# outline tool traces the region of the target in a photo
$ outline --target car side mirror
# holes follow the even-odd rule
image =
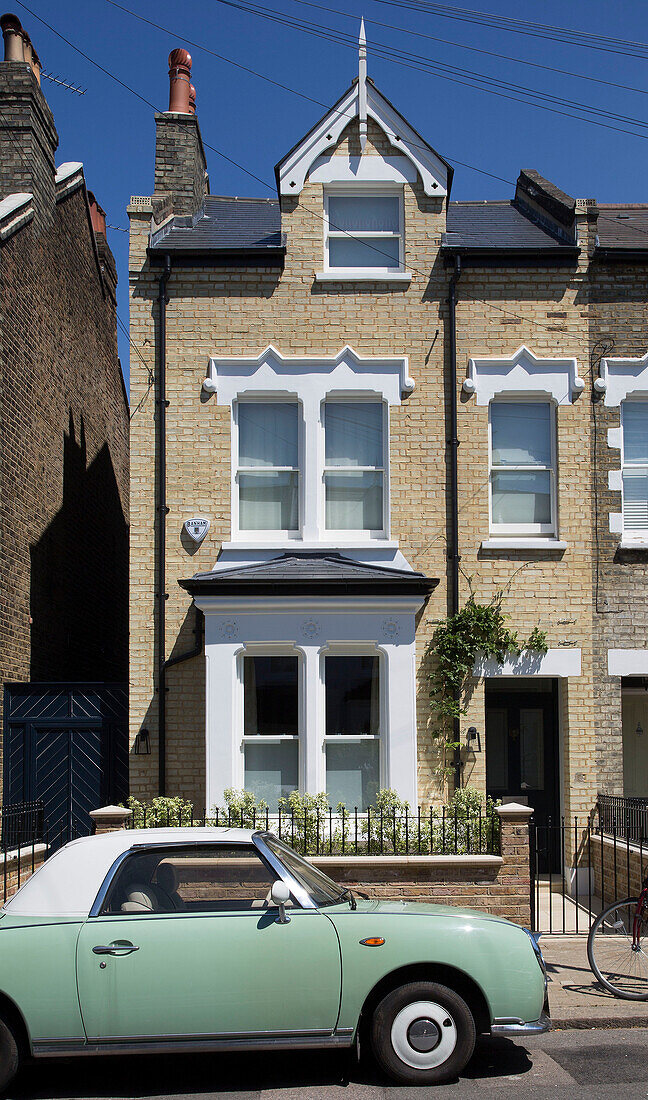
[[[290,922],[290,918],[286,915],[285,906],[290,897],[290,892],[286,884],[281,880],[277,880],[273,882],[271,889],[271,899],[274,905],[278,907],[279,913],[275,923],[285,924]]]

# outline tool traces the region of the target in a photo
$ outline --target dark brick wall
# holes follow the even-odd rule
[[[8,239],[0,248],[0,681],[128,680],[128,486],[129,464],[128,409],[117,356],[116,323],[113,298],[101,277],[93,245],[84,190],[80,188],[52,207],[50,225],[41,231],[35,220]]]
[[[55,206],[55,170],[54,157],[58,144],[58,137],[51,110],[28,64],[19,62],[0,62],[0,102],[2,109],[0,116],[0,199],[12,193],[28,192],[34,195],[35,219],[38,228],[46,228],[51,223]]]
[[[611,648],[648,648],[648,551],[620,550],[621,535],[610,533],[609,514],[621,512],[621,493],[608,487],[608,472],[621,469],[620,450],[608,447],[608,430],[620,427],[620,408],[606,407],[601,397],[594,399],[592,409],[592,439],[595,549],[593,571],[594,660],[596,705],[594,709],[597,735],[599,786],[606,793],[623,795],[623,760],[621,714],[621,678],[607,676],[607,651]],[[648,320],[648,272],[644,264],[591,263],[589,274],[589,320],[592,375],[598,376],[601,355],[639,357],[646,351],[646,324]]]

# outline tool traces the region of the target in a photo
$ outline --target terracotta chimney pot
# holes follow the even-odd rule
[[[192,60],[189,52],[181,47],[172,51],[169,56],[169,75],[170,81],[169,112],[190,114],[190,79]]]
[[[196,90],[193,84],[190,84],[189,89],[189,110],[191,114],[196,114]]]
[[[4,40],[4,60],[25,62],[23,35],[22,27],[18,17],[10,13],[6,13],[0,19],[0,24]]]

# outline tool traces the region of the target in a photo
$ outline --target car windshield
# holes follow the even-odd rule
[[[346,893],[345,889],[311,864],[287,845],[272,835],[266,834],[263,839],[268,848],[285,866],[290,873],[305,889],[317,907],[333,904],[340,901]]]

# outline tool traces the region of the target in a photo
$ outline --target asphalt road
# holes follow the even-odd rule
[[[599,1100],[648,1098],[648,1028],[553,1032],[526,1044],[498,1038],[480,1040],[473,1059],[458,1082],[435,1088],[405,1088],[383,1082],[369,1063],[358,1066],[346,1053],[323,1053],[193,1056],[60,1060],[24,1067],[8,1095],[13,1100],[119,1100],[145,1097],[149,1100],[181,1100],[194,1097],[204,1100],[378,1100],[420,1100],[491,1095],[514,1099]]]

